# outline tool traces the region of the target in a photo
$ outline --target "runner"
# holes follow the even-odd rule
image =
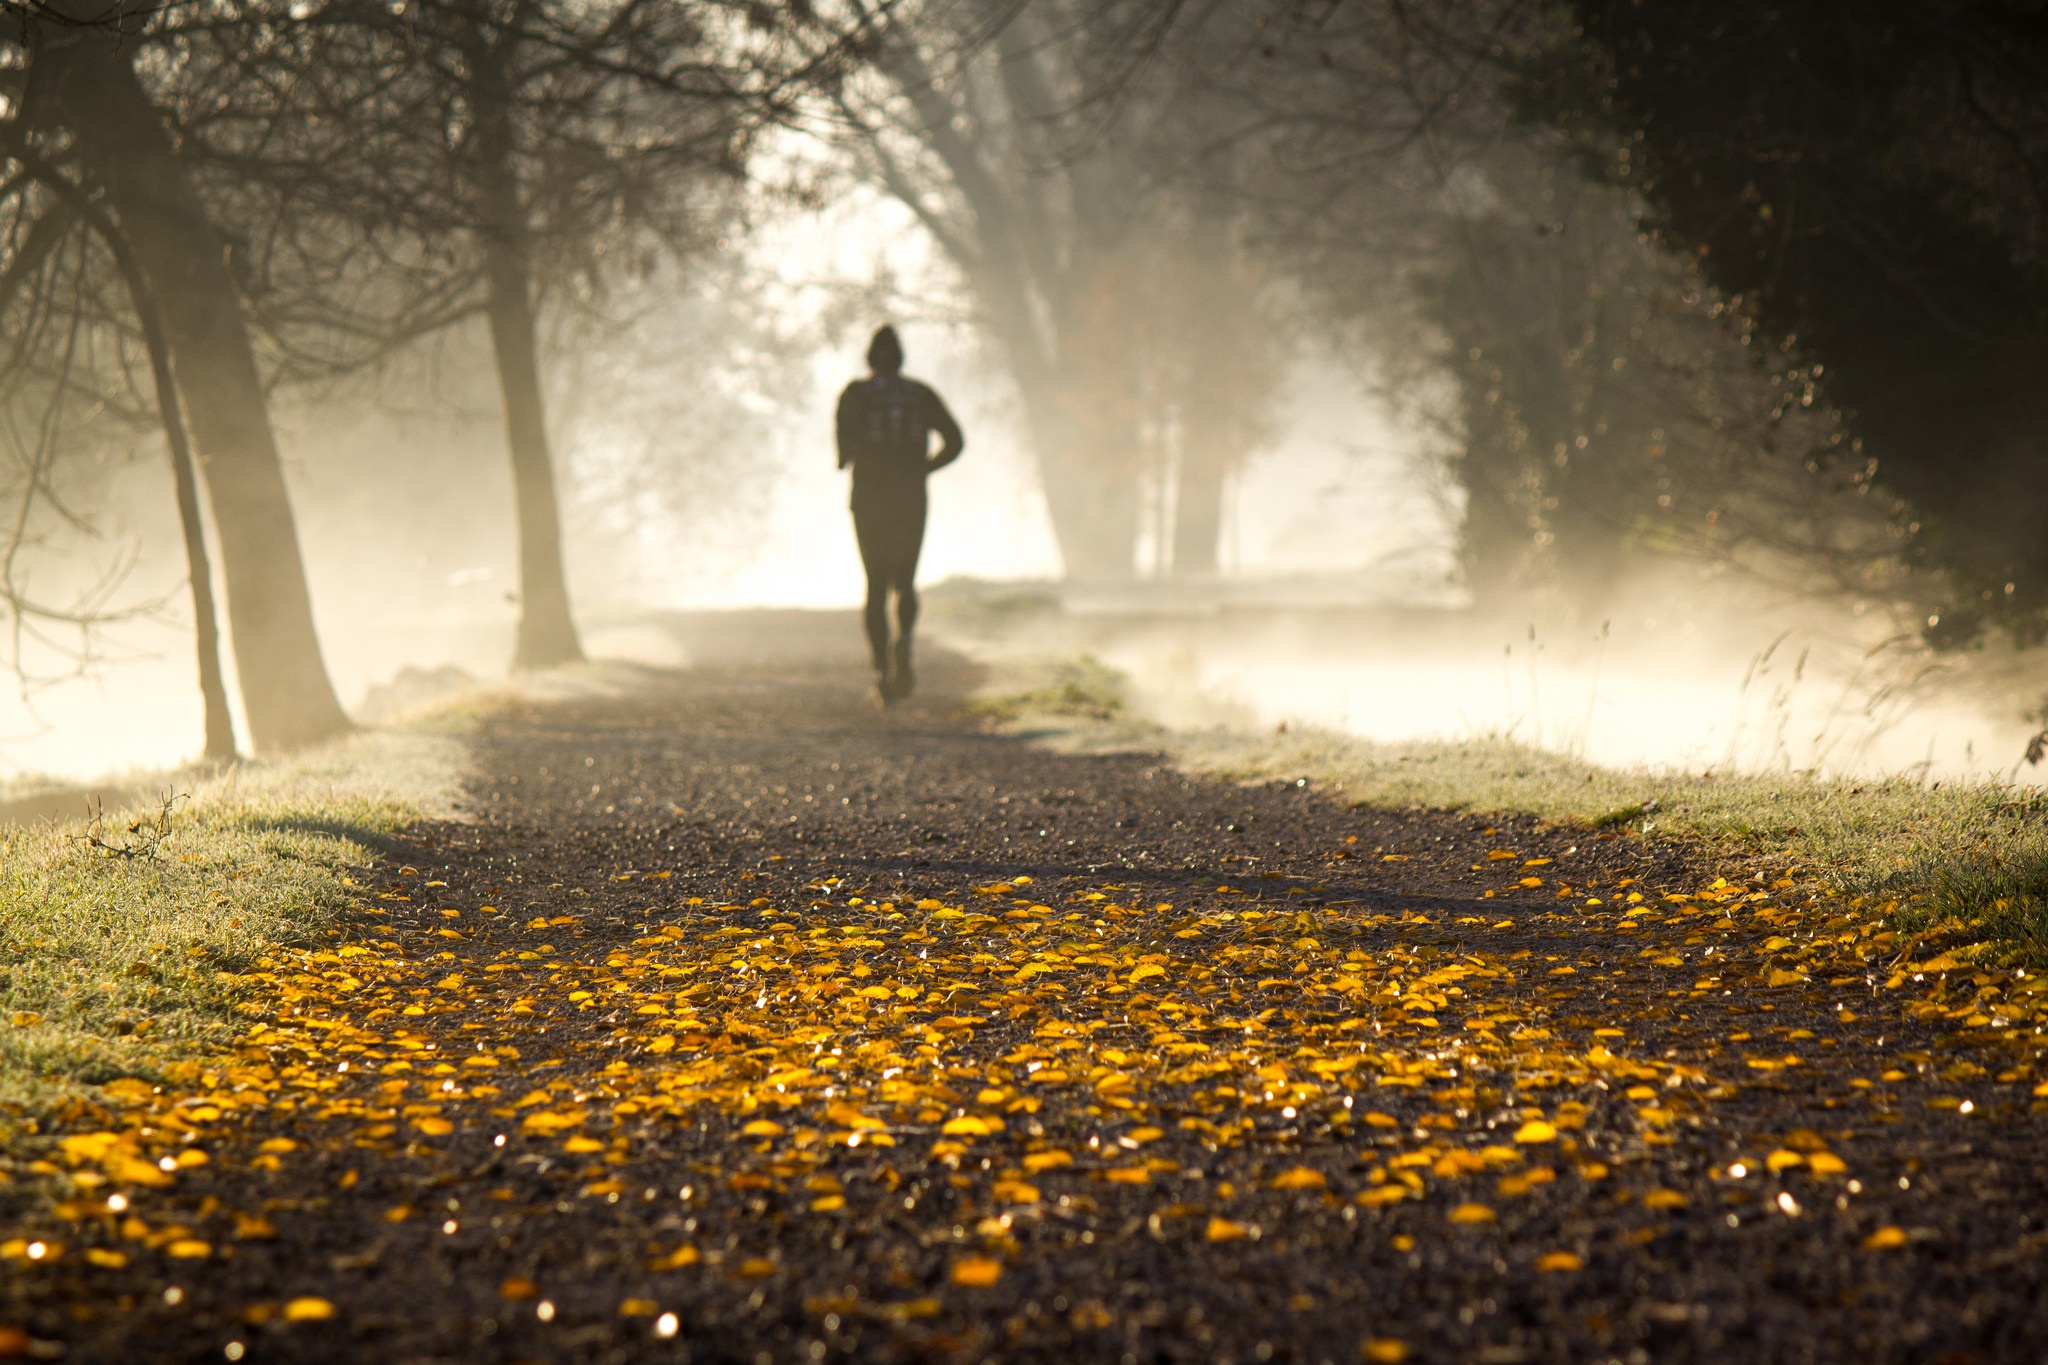
[[[902,375],[903,349],[893,326],[884,325],[874,334],[867,355],[872,377],[849,384],[839,399],[836,423],[839,467],[853,469],[851,512],[868,581],[864,621],[877,677],[876,694],[884,704],[908,697],[913,689],[912,637],[919,608],[914,582],[927,513],[926,477],[956,459],[965,445],[960,428],[938,395],[928,385]],[[893,590],[897,604],[897,637],[891,650],[887,599]],[[934,432],[941,440],[936,455],[930,447]]]

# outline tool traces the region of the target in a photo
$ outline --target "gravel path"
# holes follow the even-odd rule
[[[478,735],[471,821],[428,827],[366,876],[365,917],[324,949],[272,965],[276,1010],[188,1094],[133,1098],[125,1148],[91,1157],[118,1177],[52,1211],[64,1257],[5,1275],[0,1345],[93,1360],[1479,1360],[2042,1360],[2048,1338],[2048,1119],[2034,1093],[2041,997],[2021,978],[1899,958],[1872,915],[1792,878],[1764,885],[1641,840],[1454,814],[1349,809],[1301,783],[1232,784],[1186,777],[1152,756],[1061,757],[985,731],[960,706],[972,669],[934,654],[916,703],[880,713],[860,694],[856,653],[797,620],[763,642],[699,635],[699,665],[618,696],[512,707]],[[161,1188],[123,1187],[112,1161],[199,1149]]]

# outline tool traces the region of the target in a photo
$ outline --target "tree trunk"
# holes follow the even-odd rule
[[[103,32],[46,24],[38,26],[24,112],[35,126],[68,130],[91,179],[103,187],[161,314],[179,388],[188,400],[191,432],[199,449],[220,540],[234,650],[252,746],[261,751],[295,747],[345,732],[350,726],[328,678],[315,630],[295,523],[244,316],[228,275],[221,242],[131,64],[132,49]]]
[[[518,521],[521,583],[521,612],[512,667],[516,670],[538,669],[579,661],[584,657],[570,610],[561,547],[556,487],[545,426],[536,352],[534,316],[523,252],[494,243],[487,246],[488,314],[504,410]]]
[[[1182,458],[1180,463],[1173,533],[1172,570],[1176,576],[1214,575],[1219,565],[1219,552],[1223,523],[1223,493],[1233,453],[1219,448],[1213,438],[1207,439],[1201,434],[1184,432]]]
[[[212,590],[211,569],[199,503],[198,480],[161,317],[131,246],[118,226],[96,212],[89,217],[114,257],[126,283],[147,350],[174,479],[175,493],[185,548],[194,618],[197,673],[204,706],[204,757],[223,763],[236,758],[236,746],[221,664],[218,624]]]
[[[581,661],[584,657],[570,608],[561,545],[559,508],[539,375],[527,223],[515,165],[510,93],[504,70],[505,56],[486,35],[486,26],[476,24],[469,56],[478,120],[475,170],[485,218],[481,231],[487,294],[487,311],[503,405],[518,524],[522,605],[512,665],[514,670],[533,670]]]
[[[1088,436],[1087,427],[1054,382],[1024,366],[1012,366],[1020,387],[1030,447],[1035,455],[1050,519],[1066,578],[1083,583],[1119,582],[1134,578],[1138,506],[1138,487],[1124,470],[1128,461],[1115,459]]]

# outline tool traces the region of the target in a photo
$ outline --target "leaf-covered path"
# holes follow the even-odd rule
[[[253,980],[245,1044],[162,1089],[127,1081],[72,1114],[13,1188],[50,1190],[0,1242],[1,1350],[95,1360],[1485,1360],[2024,1360],[2048,1337],[2048,1162],[2037,979],[1923,959],[1805,879],[1702,870],[1643,840],[1454,815],[1356,810],[1302,785],[1193,781],[1145,756],[1062,757],[980,731],[955,703],[965,668],[937,660],[925,701],[881,715],[802,642],[776,657],[655,679],[640,693],[510,710],[477,737],[473,820],[417,830],[411,850],[371,870],[363,917],[323,947],[273,958]]]

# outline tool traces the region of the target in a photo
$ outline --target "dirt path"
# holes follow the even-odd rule
[[[95,1360],[1426,1360],[2037,1360],[2048,1337],[2048,1106],[2034,1098],[2043,997],[2026,978],[1901,957],[1871,918],[1795,878],[1729,885],[1642,841],[1452,815],[1348,810],[1305,787],[1191,781],[1149,757],[1061,758],[980,731],[957,707],[966,666],[936,659],[914,707],[877,714],[837,656],[799,629],[772,656],[711,662],[630,695],[508,712],[478,738],[474,822],[419,829],[411,849],[370,871],[364,918],[324,947],[270,962],[248,1044],[160,1095],[132,1083],[72,1115],[45,1168],[58,1197],[0,1247],[0,1352]]]

